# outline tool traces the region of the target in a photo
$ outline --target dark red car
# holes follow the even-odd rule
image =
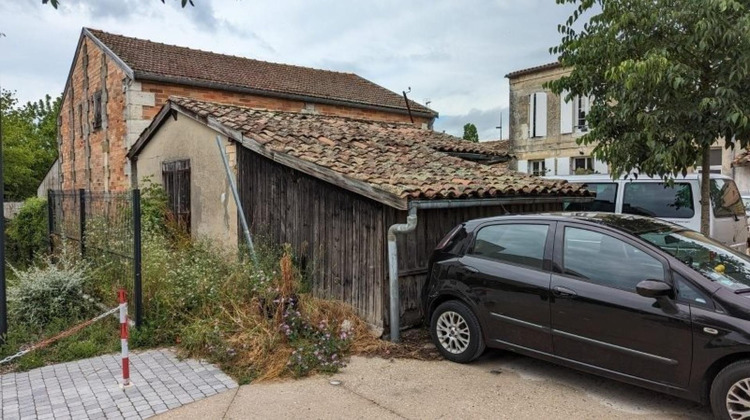
[[[750,258],[697,233],[669,223],[643,217],[608,214],[561,214],[551,215],[507,216],[469,221],[456,227],[439,245],[432,256],[428,281],[423,292],[424,308],[435,345],[447,359],[463,364],[480,356],[485,347],[505,349],[696,401],[709,402],[717,418],[734,419],[750,415]]]

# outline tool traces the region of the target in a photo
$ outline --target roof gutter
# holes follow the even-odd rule
[[[400,300],[399,291],[397,235],[413,232],[416,228],[418,223],[417,210],[441,209],[473,207],[499,206],[515,204],[531,204],[558,203],[563,200],[571,202],[585,202],[592,201],[594,197],[564,197],[510,197],[456,200],[414,200],[409,202],[407,219],[405,223],[399,223],[391,225],[388,230],[388,265],[390,300],[389,308],[390,340],[394,342],[400,342]]]
[[[166,83],[179,84],[205,88],[222,90],[254,95],[307,102],[338,106],[345,105],[353,108],[382,111],[406,115],[410,115],[407,110],[400,108],[381,106],[341,100],[323,98],[305,95],[279,92],[238,86],[234,85],[195,79],[180,77],[168,76],[149,72],[135,71],[135,79]],[[412,114],[422,117],[433,119],[439,117],[437,112],[430,113],[422,111],[412,111]]]

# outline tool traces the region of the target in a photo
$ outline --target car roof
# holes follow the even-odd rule
[[[566,213],[549,213],[514,215],[506,215],[470,220],[465,223],[466,230],[472,230],[481,225],[494,222],[523,221],[572,221],[587,224],[608,227],[628,234],[637,235],[644,232],[661,231],[671,231],[675,232],[685,230],[682,226],[661,220],[648,217],[624,214],[585,212],[570,212]]]
[[[593,174],[589,175],[567,175],[545,176],[544,179],[559,179],[566,180],[572,183],[580,183],[596,181],[605,182],[614,182],[610,174]],[[620,177],[615,181],[630,181],[634,182],[641,181],[663,181],[664,178],[656,176],[638,175],[637,177],[633,174],[626,176]],[[692,173],[684,176],[681,175],[674,177],[674,181],[687,180],[701,180],[701,173]],[[710,179],[732,179],[731,177],[721,174],[715,174],[710,174]]]

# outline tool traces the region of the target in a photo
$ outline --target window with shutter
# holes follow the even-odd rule
[[[191,213],[190,190],[190,160],[176,160],[178,161],[163,162],[162,167],[163,185],[168,198],[169,209],[175,223],[187,232],[190,232]]]
[[[530,174],[536,176],[545,176],[547,171],[546,168],[545,160],[528,160],[528,169]]]
[[[573,100],[565,100],[570,91],[563,91],[560,97],[560,134],[568,134],[573,133],[573,117],[574,113]]]
[[[538,92],[530,95],[529,120],[529,137],[533,138],[540,137],[545,137],[547,133],[547,98],[545,92]]]
[[[583,133],[588,131],[588,126],[586,118],[590,109],[590,98],[583,96],[576,96],[574,102],[574,114],[575,132]]]

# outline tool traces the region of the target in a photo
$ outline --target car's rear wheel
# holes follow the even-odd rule
[[[440,304],[433,313],[431,320],[431,333],[435,346],[446,359],[460,363],[467,363],[477,358],[483,353],[485,346],[479,322],[471,309],[461,302],[453,300]]]
[[[750,361],[744,360],[729,365],[719,372],[712,384],[710,392],[710,399],[712,410],[716,418],[721,419],[750,419]]]

